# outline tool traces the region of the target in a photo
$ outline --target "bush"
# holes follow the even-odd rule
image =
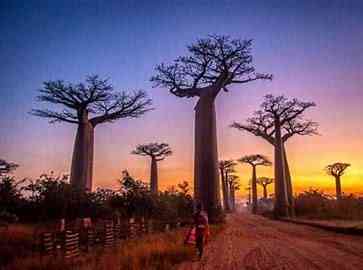
[[[94,192],[87,192],[73,188],[68,182],[67,176],[55,177],[53,173],[41,175],[37,180],[28,180],[28,183],[20,188],[13,178],[3,177],[0,180],[0,212],[3,212],[2,217],[8,221],[14,221],[18,218],[24,222],[46,222],[65,218],[69,220],[75,220],[76,218],[89,217],[94,219],[103,218],[110,218],[116,215],[121,218],[125,219],[134,218],[151,218],[166,221],[170,221],[190,219],[193,211],[193,202],[192,198],[188,193],[189,188],[187,183],[180,184],[178,189],[172,187],[170,190],[156,194],[151,193],[147,185],[141,181],[133,179],[126,171],[119,181],[121,187],[117,190],[103,189],[98,189]]]
[[[321,191],[315,189],[311,189],[298,195],[295,200],[296,214],[297,216],[301,216],[309,218],[328,219],[341,219],[358,220],[363,219],[363,198],[360,198],[353,195],[343,195],[341,199],[337,200]]]

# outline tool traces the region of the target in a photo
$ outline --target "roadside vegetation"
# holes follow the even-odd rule
[[[327,194],[322,191],[315,189],[311,189],[300,194],[295,198],[296,216],[301,217],[315,219],[328,219],[363,220],[363,197],[359,197],[353,194],[347,195],[342,194],[339,200],[338,200],[333,196]]]

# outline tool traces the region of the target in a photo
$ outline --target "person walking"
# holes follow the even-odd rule
[[[196,213],[194,214],[195,236],[196,246],[198,253],[199,259],[201,259],[203,254],[204,246],[207,242],[208,240],[209,232],[208,217],[206,213],[202,211],[202,206],[199,202],[196,207]]]

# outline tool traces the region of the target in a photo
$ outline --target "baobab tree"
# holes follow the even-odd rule
[[[261,137],[274,146],[275,168],[275,207],[274,211],[276,217],[280,217],[293,215],[294,211],[293,202],[293,195],[291,179],[285,148],[285,144],[288,139],[295,135],[312,135],[317,134],[317,123],[309,120],[304,120],[302,117],[303,113],[308,109],[316,105],[312,102],[302,102],[295,98],[290,100],[283,96],[266,95],[264,101],[261,105],[259,110],[255,112],[253,117],[247,119],[247,124],[242,124],[235,122],[230,126],[239,130],[249,132],[257,136]]]
[[[272,184],[274,180],[273,178],[265,177],[258,177],[256,180],[257,184],[261,186],[263,189],[263,198],[266,199],[268,198],[267,187],[268,185]]]
[[[77,125],[77,132],[74,145],[71,169],[70,180],[71,184],[78,189],[87,190],[92,190],[92,184],[93,161],[94,143],[94,128],[100,124],[111,123],[122,118],[138,118],[151,109],[151,99],[149,99],[144,91],[135,91],[132,93],[114,91],[114,88],[107,79],[101,79],[97,76],[88,76],[85,83],[74,84],[65,82],[60,80],[44,82],[43,87],[39,90],[38,101],[45,102],[63,107],[63,110],[34,109],[31,113],[36,116],[49,119],[50,123],[64,122]]]
[[[248,204],[250,207],[251,203],[251,188],[252,190],[250,183],[249,186],[244,189],[247,191],[248,191]]]
[[[198,97],[198,101],[195,107],[195,147],[194,184],[195,190],[194,194],[196,199],[202,202],[203,207],[207,210],[209,216],[212,221],[216,218],[220,204],[218,173],[218,160],[216,126],[215,100],[222,89],[227,93],[229,87],[235,84],[245,84],[257,80],[273,79],[271,75],[256,73],[252,61],[251,49],[252,45],[252,40],[246,40],[232,39],[227,36],[211,36],[207,38],[198,40],[197,42],[187,47],[190,54],[178,58],[171,64],[162,64],[156,67],[156,75],[150,79],[155,85],[165,87],[174,95],[181,98],[187,98]]]
[[[227,176],[227,179],[229,190],[230,197],[229,195],[230,201],[230,207],[233,212],[235,209],[235,192],[240,189],[239,178],[237,175],[231,174]]]
[[[330,165],[326,166],[325,171],[326,169],[327,174],[332,176],[335,178],[336,186],[336,196],[337,200],[340,200],[342,196],[341,187],[341,181],[340,177],[344,175],[345,171],[349,166],[350,168],[350,164],[346,163],[337,162]]]
[[[157,162],[164,160],[166,157],[171,155],[172,151],[169,145],[165,143],[150,143],[148,144],[138,145],[134,151],[132,151],[132,154],[144,156],[147,156],[151,158],[151,162],[150,183],[150,188],[153,193],[156,194],[158,193],[158,175]]]
[[[241,163],[245,163],[251,166],[252,168],[252,179],[251,183],[252,191],[252,213],[256,215],[258,207],[257,188],[257,178],[256,167],[259,166],[271,166],[272,163],[268,160],[268,158],[262,155],[258,154],[254,155],[248,155],[243,157],[238,160]]]
[[[232,160],[220,160],[219,163],[219,168],[220,172],[222,189],[224,210],[226,211],[230,211],[231,210],[230,201],[230,190],[228,186],[228,177],[231,172],[233,172],[235,164],[237,163]]]
[[[3,159],[0,159],[0,176],[1,176],[5,174],[11,173],[16,170],[19,166],[18,164],[11,162],[9,162]]]

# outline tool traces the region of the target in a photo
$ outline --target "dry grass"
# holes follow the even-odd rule
[[[120,241],[117,246],[106,250],[100,247],[96,248],[89,253],[84,253],[76,262],[65,262],[61,255],[56,258],[50,257],[40,259],[40,255],[34,256],[18,257],[17,253],[14,249],[12,250],[16,257],[12,262],[5,267],[0,269],[7,270],[23,270],[27,269],[34,270],[38,269],[45,270],[64,270],[68,269],[87,270],[93,269],[102,270],[116,270],[125,269],[129,270],[148,269],[172,269],[174,265],[178,264],[184,261],[191,260],[195,255],[195,251],[194,247],[183,245],[186,229],[181,229],[176,231],[147,235],[141,239],[130,240],[126,241]],[[222,226],[212,226],[212,236],[217,234],[222,230]]]
[[[3,228],[0,229],[0,267],[9,263],[17,257],[23,257],[31,255],[32,248],[34,227],[29,225],[16,225],[10,225],[7,229]]]

